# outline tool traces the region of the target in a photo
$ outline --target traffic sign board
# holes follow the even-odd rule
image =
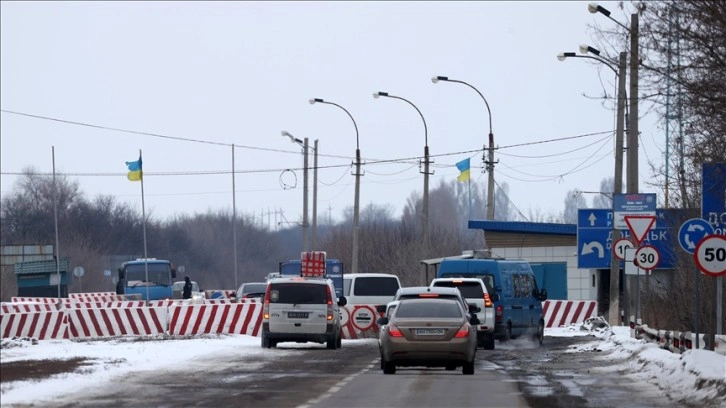
[[[636,240],[637,244],[641,243],[650,229],[651,229],[655,222],[655,215],[626,215],[624,218],[629,230],[633,235]]]
[[[615,194],[613,199],[614,219],[615,228],[622,229],[628,228],[626,224],[625,217],[631,215],[647,215],[656,216],[656,194],[652,193],[647,194]]]
[[[625,255],[626,249],[635,247],[632,241],[626,238],[622,238],[615,242],[613,249],[614,253],[617,258],[621,260],[625,260]]]
[[[712,225],[715,234],[726,236],[726,163],[704,163],[702,166],[702,194],[701,217]]]
[[[713,234],[714,231],[712,226],[706,220],[699,218],[693,218],[684,222],[680,227],[678,235],[680,246],[686,251],[690,253],[694,253],[696,246],[700,240],[704,238],[705,236]]]
[[[702,272],[715,277],[726,274],[726,237],[719,235],[709,235],[699,242],[694,253],[695,260],[698,267]]]
[[[649,245],[644,245],[638,249],[635,253],[634,261],[637,267],[647,270],[651,270],[655,268],[660,261],[660,254],[655,246]]]

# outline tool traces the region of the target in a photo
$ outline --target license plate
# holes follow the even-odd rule
[[[308,312],[288,312],[288,318],[303,319],[307,319],[308,317]]]
[[[419,336],[440,336],[444,334],[444,329],[437,329],[421,328],[417,328],[419,329],[415,329],[415,334]]]

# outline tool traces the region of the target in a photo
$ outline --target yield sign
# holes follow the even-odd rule
[[[655,222],[656,217],[653,215],[626,215],[624,218],[632,235],[637,241],[639,246]]]

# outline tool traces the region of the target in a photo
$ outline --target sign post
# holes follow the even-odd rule
[[[726,163],[704,163],[702,166],[702,218],[708,221],[713,227],[715,235],[726,236]],[[720,334],[724,334],[722,325],[723,319],[722,299],[723,297],[723,276],[721,275],[716,278],[716,328],[715,333]]]

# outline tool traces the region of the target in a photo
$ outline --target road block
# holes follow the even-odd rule
[[[65,311],[40,311],[40,312],[0,314],[0,334],[2,334],[2,338],[25,337],[32,337],[40,340],[53,339],[64,339],[68,338],[67,328],[68,326],[68,320]]]
[[[141,307],[131,308],[84,308],[68,310],[69,320],[69,325],[68,329],[70,338],[87,338],[124,336],[131,335],[144,336],[165,334],[167,325],[167,309],[162,307]]]
[[[219,334],[245,334],[255,336],[259,336],[262,320],[262,303],[229,303],[227,304],[174,304],[169,307],[169,334],[174,335]]]
[[[543,302],[543,312],[545,323],[545,327],[549,328],[566,326],[572,324],[579,324],[590,318],[595,316],[597,312],[597,301],[578,301],[556,300],[547,300]]]

